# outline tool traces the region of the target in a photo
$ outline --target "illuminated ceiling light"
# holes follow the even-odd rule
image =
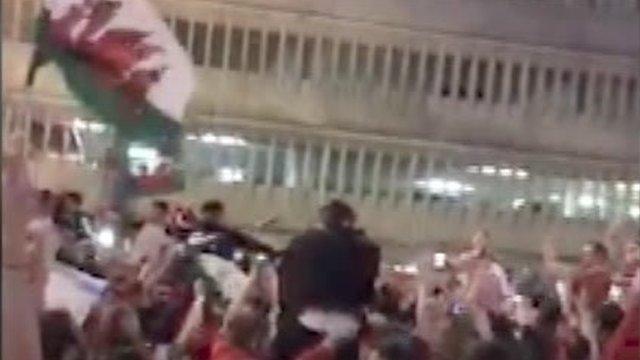
[[[621,192],[625,192],[627,188],[627,185],[623,182],[617,182],[615,185],[616,191]]]
[[[232,136],[228,136],[222,135],[224,136],[220,136],[217,138],[217,142],[221,145],[226,146],[245,146],[247,142],[243,139],[238,137]]]
[[[526,202],[526,200],[522,198],[517,198],[513,200],[512,204],[512,208],[516,210],[524,206]]]
[[[88,124],[80,118],[78,117],[77,117],[73,119],[73,126],[78,129],[82,130],[86,130],[88,128]]]
[[[635,219],[639,219],[640,217],[640,206],[632,206],[631,208],[630,206],[629,212],[628,212],[631,217]]]
[[[194,141],[198,139],[198,136],[195,134],[190,134],[192,133],[188,134],[187,133],[186,138],[187,140]]]
[[[578,198],[578,204],[580,207],[587,208],[593,208],[595,205],[595,201],[593,197],[588,195],[583,195]]]
[[[476,174],[480,173],[480,167],[476,165],[471,165],[466,168],[466,171],[467,173]]]
[[[418,266],[415,264],[409,264],[402,267],[402,271],[408,274],[412,274],[413,275],[418,274],[419,270],[418,271]]]
[[[631,187],[633,192],[640,192],[640,183],[633,183]]]
[[[473,192],[477,189],[474,186],[470,185],[464,185],[463,187],[463,191],[469,193]]]
[[[207,134],[203,134],[200,138],[201,141],[205,143],[215,143],[218,141],[218,137],[215,135],[211,133],[205,133]]]
[[[93,123],[89,123],[88,126],[89,131],[96,133],[101,133],[105,131],[106,131],[107,127],[105,124],[96,122],[91,122]]]
[[[432,179],[427,182],[427,188],[431,191],[435,193],[441,193],[445,190],[446,184],[445,180],[439,179]]]
[[[462,189],[463,188],[462,184],[456,181],[447,181],[445,185],[446,191],[452,193],[459,193]]]
[[[516,178],[519,179],[527,179],[529,176],[529,172],[523,169],[517,169],[515,173]]]
[[[495,166],[482,166],[481,170],[482,174],[492,176],[496,174],[496,170]]]
[[[499,175],[503,177],[509,177],[513,176],[513,169],[507,168],[501,168],[499,171]]]
[[[553,203],[558,203],[560,202],[562,198],[560,194],[556,193],[553,193],[549,195],[549,201]]]
[[[130,158],[143,159],[154,159],[158,158],[159,154],[157,149],[152,148],[148,147],[130,146],[127,151],[127,153]]]
[[[233,183],[242,182],[244,179],[244,171],[239,168],[226,167],[218,170],[218,180],[223,183]]]

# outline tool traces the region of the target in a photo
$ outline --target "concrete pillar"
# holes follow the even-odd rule
[[[187,49],[189,55],[193,56],[194,43],[195,33],[195,23],[194,19],[190,18],[186,19],[188,23],[187,32]]]
[[[584,110],[585,118],[590,122],[594,114],[594,107],[593,107],[595,99],[595,86],[597,73],[594,69],[590,69],[587,73],[587,84],[585,96],[585,112]]]
[[[267,154],[267,163],[265,179],[265,185],[270,188],[273,187],[274,173],[274,169],[275,155],[277,143],[276,139],[272,136],[270,139],[269,146]]]
[[[618,119],[622,120],[626,119],[625,99],[628,97],[628,89],[626,85],[625,77],[620,77],[619,87],[618,92],[618,96],[617,111],[616,111]]]
[[[502,86],[501,95],[501,100],[498,102],[506,106],[510,105],[511,88],[512,78],[512,73],[514,69],[514,64],[513,60],[509,58],[510,59],[505,59],[504,64],[502,81],[501,88]]]
[[[314,49],[312,71],[312,78],[317,82],[321,81],[322,75],[322,60],[321,56],[322,42],[322,38],[319,34],[315,39]]]
[[[412,89],[416,94],[418,98],[422,98],[423,90],[423,84],[425,80],[425,72],[427,52],[426,48],[422,47],[420,51],[417,73],[417,78],[414,89]]]
[[[367,57],[368,57],[366,74],[367,74],[368,79],[372,79],[373,77],[374,66],[375,48],[375,44],[368,44],[368,52]]]
[[[285,176],[284,180],[286,188],[296,188],[300,183],[296,165],[296,161],[295,140],[290,138],[287,145],[286,159]]]
[[[261,42],[260,46],[259,63],[259,73],[263,75],[266,73],[266,66],[267,52],[268,32],[265,28],[261,28]]]
[[[412,152],[405,180],[405,202],[406,206],[410,207],[413,205],[414,185],[414,181],[416,176],[416,172],[419,159],[419,153]]]
[[[228,71],[229,67],[229,62],[231,43],[231,34],[232,28],[231,23],[228,19],[225,23],[225,36],[223,52],[223,57],[222,70],[224,71]]]
[[[284,75],[284,58],[285,50],[286,32],[282,26],[279,30],[279,35],[280,33],[279,40],[278,49],[276,78],[281,79]]]
[[[462,59],[461,53],[457,52],[453,54],[453,64],[451,81],[450,88],[450,96],[451,100],[457,100],[459,93],[459,87]]]
[[[356,72],[357,50],[357,46],[358,42],[356,40],[352,40],[350,44],[351,44],[351,48],[350,53],[351,54],[348,72],[348,75],[350,79],[355,79],[356,77]]]
[[[527,86],[529,82],[529,75],[530,61],[526,58],[521,64],[521,73],[519,79],[519,92],[518,97],[516,101],[517,105],[523,110],[527,107]]]
[[[476,96],[476,91],[478,79],[479,57],[475,55],[471,57],[470,72],[468,82],[466,85],[467,91],[467,97],[466,102],[471,105],[475,104]]]
[[[308,188],[312,188],[312,183],[313,185],[311,174],[311,169],[312,153],[313,149],[311,141],[308,138],[305,142],[305,149],[303,161],[302,176],[302,181],[303,187]]]
[[[379,197],[380,183],[381,169],[383,153],[381,150],[377,150],[372,171],[372,185],[371,196],[373,201],[376,203]]]
[[[339,56],[340,50],[339,52],[340,43],[339,39],[335,39],[332,39],[332,47],[333,45],[330,72],[331,76],[330,74],[331,79],[337,79],[338,75],[338,70]]]
[[[241,53],[241,67],[240,67],[242,71],[246,71],[248,66],[248,60],[249,38],[249,28],[245,27],[242,28],[243,34],[243,39]]]
[[[354,183],[354,196],[357,201],[361,200],[363,192],[363,178],[366,152],[366,148],[361,145],[358,151],[358,156],[356,162],[355,174]]]
[[[211,47],[213,29],[213,25],[214,26],[212,21],[207,21],[206,26],[205,42],[204,47],[204,55],[203,66],[206,67],[210,67]]]
[[[493,93],[494,86],[493,85],[495,75],[497,60],[493,57],[489,57],[487,60],[487,73],[485,86],[484,93],[484,101],[487,105],[492,103]]]
[[[303,34],[298,34],[298,40],[296,44],[295,56],[293,74],[294,72],[294,79],[297,80],[302,79],[302,66],[303,48],[305,40]]]
[[[612,122],[611,115],[609,111],[610,107],[612,87],[612,77],[610,72],[604,72],[603,75],[602,103],[601,105],[600,114],[606,124],[607,123]]]
[[[390,78],[391,61],[392,47],[388,45],[387,47],[386,45],[384,64],[383,70],[382,87],[383,93],[386,94],[388,93]]]
[[[324,147],[322,155],[320,171],[319,182],[318,186],[319,188],[320,201],[323,203],[327,200],[327,192],[326,188],[331,154],[331,144],[329,141],[325,141]]]
[[[406,85],[408,73],[409,59],[410,55],[408,46],[403,49],[403,51],[400,76],[399,83],[399,88],[403,92],[407,91],[406,90]]]
[[[348,147],[344,144],[341,145],[338,163],[337,180],[337,193],[341,195],[343,194],[345,189],[346,175],[346,162]]]
[[[400,158],[400,153],[394,152],[393,154],[391,167],[389,175],[388,194],[388,203],[392,205],[395,204],[396,195],[398,192],[398,183],[397,179],[398,175],[398,170]]]
[[[445,60],[445,55],[444,46],[441,45],[440,44],[435,67],[436,71],[434,81],[434,87],[432,92],[434,97],[439,99],[442,95],[442,88],[444,76]]]

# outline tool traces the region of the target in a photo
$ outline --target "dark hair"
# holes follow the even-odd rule
[[[200,209],[202,213],[217,213],[222,212],[226,209],[224,205],[221,201],[217,200],[209,200],[202,204],[201,209]]]
[[[82,205],[83,203],[83,197],[81,193],[74,191],[70,191],[65,194],[66,198],[70,200],[78,205]]]
[[[403,330],[395,330],[384,336],[380,341],[376,349],[380,357],[389,360],[402,360],[429,359],[429,352],[428,345],[422,340]]]
[[[602,243],[598,241],[595,241],[590,244],[592,250],[594,254],[600,256],[604,258],[608,258],[609,254],[607,247]]]
[[[496,342],[492,341],[490,342],[482,342],[472,348],[472,351],[465,357],[469,360],[509,360],[510,356],[509,351],[503,346]]]
[[[320,209],[320,213],[321,219],[325,227],[332,229],[338,228],[339,229],[345,227],[346,223],[353,223],[356,219],[356,213],[348,204],[340,200],[335,199]]]
[[[157,209],[165,213],[169,211],[169,203],[163,200],[154,200],[152,204],[153,208]]]
[[[603,331],[614,331],[618,326],[624,317],[624,312],[622,308],[617,304],[613,302],[608,302],[600,306],[598,310],[598,319],[599,329]]]

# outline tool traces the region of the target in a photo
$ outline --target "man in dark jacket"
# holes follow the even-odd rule
[[[361,323],[365,306],[371,303],[374,297],[374,283],[378,273],[380,258],[380,250],[376,245],[369,241],[363,231],[355,228],[356,214],[347,204],[335,200],[322,208],[320,212],[323,228],[310,230],[293,239],[288,249],[284,252],[279,270],[279,283],[281,313],[278,325],[278,333],[274,342],[274,357],[278,359],[289,359],[317,340],[320,334],[301,324],[299,318],[307,309],[346,314]],[[357,358],[357,344],[351,343],[339,350],[341,359]]]

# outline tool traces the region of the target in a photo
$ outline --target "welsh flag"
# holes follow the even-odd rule
[[[27,78],[27,86],[32,86],[38,68],[52,60],[63,73],[67,86],[81,102],[93,111],[102,121],[114,125],[127,140],[153,142],[166,152],[172,153],[179,148],[180,129],[179,125],[195,86],[195,80],[191,60],[179,44],[158,13],[147,0],[44,0],[42,12],[37,24],[36,47]]]

